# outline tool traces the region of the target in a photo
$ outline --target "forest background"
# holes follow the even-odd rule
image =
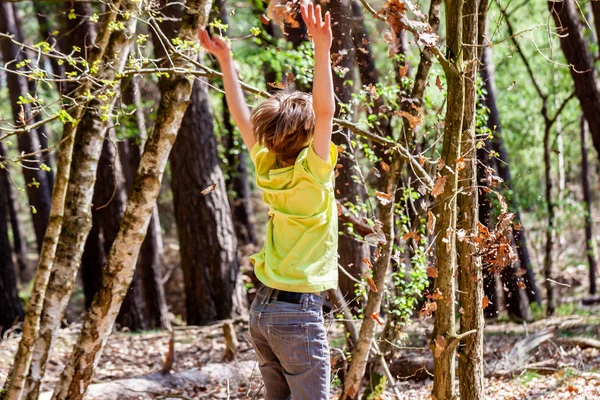
[[[341,155],[335,170],[340,226],[339,288],[326,293],[333,369],[332,397],[453,398],[459,391],[461,398],[594,398],[598,393],[599,338],[596,279],[600,135],[600,87],[598,80],[600,1],[533,2],[512,0],[330,1],[322,4],[333,14],[332,62],[338,106],[334,139]],[[141,398],[202,397],[260,398],[263,394],[247,339],[246,312],[258,284],[247,256],[261,248],[267,212],[255,187],[252,165],[226,109],[217,63],[199,49],[195,33],[201,25],[229,38],[250,106],[279,90],[312,90],[312,47],[295,3],[232,2],[106,1],[13,1],[0,3],[0,232],[0,379],[3,399],[37,399],[43,393],[64,399],[89,398],[125,398],[134,387]],[[161,372],[145,380],[159,387],[130,381],[108,388],[98,383]],[[195,368],[204,373],[175,388],[173,382]]]

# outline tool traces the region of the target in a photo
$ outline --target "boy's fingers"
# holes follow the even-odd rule
[[[311,26],[313,26],[315,25],[314,6],[312,3],[309,3],[308,8],[308,19]]]
[[[329,31],[331,27],[331,15],[329,11],[327,11],[325,15],[325,20],[323,26],[323,27]]]
[[[315,14],[317,27],[322,28],[323,26],[323,20],[322,15],[321,8],[320,4],[316,6],[316,12]]]

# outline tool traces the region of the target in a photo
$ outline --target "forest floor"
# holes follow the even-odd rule
[[[175,359],[169,383],[156,372],[161,370],[169,345],[169,334],[163,330],[140,333],[116,332],[111,336],[104,351],[87,399],[263,399],[264,391],[253,351],[247,340],[247,322],[242,319],[234,322],[239,344],[235,361],[224,363],[225,343],[221,324],[203,327],[176,327],[175,332]],[[600,349],[579,342],[600,337],[600,321],[598,309],[590,309],[583,315],[556,317],[524,325],[507,322],[490,323],[486,328],[485,348],[486,376],[486,399],[600,399]],[[406,332],[404,347],[399,350],[399,359],[390,366],[398,375],[411,377],[398,379],[397,385],[404,399],[429,399],[432,382],[430,374],[432,360],[427,341],[432,328],[430,319],[414,323]],[[77,337],[79,325],[74,324],[61,330],[48,366],[43,389],[51,391]],[[0,343],[0,386],[5,382],[20,335],[9,334]],[[341,324],[330,320],[328,324],[331,348],[340,347],[344,340]],[[339,391],[339,379],[334,376],[331,399],[337,398]],[[138,383],[163,380],[163,384],[151,386]],[[114,381],[121,383],[117,388],[105,383]],[[393,399],[391,392],[382,398]]]

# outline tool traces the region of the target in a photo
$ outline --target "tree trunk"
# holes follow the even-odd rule
[[[98,164],[106,131],[106,122],[102,119],[106,110],[101,109],[106,106],[110,116],[115,97],[109,97],[106,101],[95,98],[91,100],[83,117],[77,127],[74,151],[74,161],[71,167],[70,179],[68,184],[62,230],[60,234],[54,262],[58,267],[52,271],[47,287],[40,327],[40,333],[36,340],[33,359],[28,380],[28,399],[33,400],[39,398],[39,391],[46,364],[71,293],[81,259],[85,242],[92,225],[91,205]],[[124,23],[124,29],[113,31],[103,56],[98,79],[113,80],[123,69],[126,61],[130,43],[133,39],[136,19],[135,14],[137,7],[125,0],[120,11],[134,14],[128,19],[124,19],[120,13],[117,18],[119,23]],[[105,89],[119,90],[113,85],[107,85]]]
[[[103,285],[85,319],[76,345],[53,396],[54,400],[81,400],[92,378],[95,366],[98,361],[135,271],[135,263],[152,215],[160,189],[161,180],[171,147],[174,142],[192,91],[193,79],[187,75],[173,74],[169,76],[161,76],[160,83],[162,97],[153,132],[146,143],[132,192],[121,224],[121,228],[113,244],[103,271]],[[178,38],[195,42],[199,26],[204,25],[212,3],[199,0],[189,0],[186,5]],[[194,67],[181,56],[174,59],[176,68],[188,69]],[[193,57],[192,51],[186,51],[186,57]]]
[[[45,41],[51,45],[51,46],[58,47],[55,35],[51,34],[56,26],[65,26],[49,19],[49,14],[53,12],[51,5],[43,1],[34,1],[32,2],[38,24],[40,35],[40,39]],[[57,59],[53,57],[48,57],[48,60],[52,68],[52,73],[57,77],[63,76],[64,72],[64,66],[59,64]]]
[[[138,259],[136,270],[140,271],[143,284],[143,291],[150,328],[162,328],[171,329],[171,324],[168,315],[168,311],[162,279],[162,266],[160,258],[162,251],[162,239],[158,212],[159,208],[155,207]],[[140,135],[139,140],[143,142],[147,139],[147,130],[138,81],[138,77],[133,76],[123,91],[125,103],[135,105],[135,118],[137,129]],[[137,139],[130,139],[123,143],[126,147],[125,156],[121,155],[121,162],[128,195],[132,192],[136,172],[139,166],[141,154],[141,146],[136,143]]]
[[[600,90],[597,70],[594,65],[594,59],[583,35],[582,25],[580,19],[580,11],[573,0],[548,1],[548,6],[558,29],[561,47],[569,65],[569,69],[575,85],[575,92],[579,100],[585,118],[588,124],[594,145],[600,159],[600,111]]]
[[[102,268],[106,259],[104,248],[104,239],[100,228],[100,224],[98,220],[98,215],[92,214],[92,227],[88,235],[82,256],[80,271],[81,275],[81,280],[83,285],[85,306],[86,310],[90,309],[95,294],[101,288]]]
[[[351,15],[351,5],[350,0],[331,0],[328,5],[332,20],[337,22],[332,23],[333,42],[331,50],[334,60],[338,67],[349,69],[343,78],[334,69],[333,76],[334,93],[340,103],[346,104],[350,103],[353,88],[343,83],[352,77],[355,59],[351,20],[344,16]],[[342,145],[347,149],[341,154],[338,162],[343,166],[339,169],[339,175],[336,180],[336,196],[342,204],[350,203],[354,206],[362,205],[366,197],[365,188],[352,177],[357,174],[355,156],[348,139],[349,131],[341,128],[341,132],[333,134],[332,140],[338,146]],[[356,241],[351,234],[348,234],[345,225],[341,225],[345,231],[340,235],[338,245],[339,263],[356,279],[360,280],[364,269],[363,259],[370,257],[370,252],[368,247]],[[354,315],[361,304],[355,293],[355,282],[340,271],[339,276],[339,285],[341,293],[351,311]],[[344,117],[339,104],[337,104],[336,117]]]
[[[484,323],[482,301],[483,303],[483,276],[481,259],[477,254],[476,243],[473,239],[478,235],[478,206],[477,158],[475,116],[477,89],[476,84],[478,53],[477,48],[478,40],[479,0],[465,0],[463,8],[463,55],[466,66],[464,77],[465,93],[461,148],[461,156],[464,160],[464,168],[459,170],[458,220],[457,227],[465,232],[465,238],[457,243],[459,302],[462,312],[460,319],[460,333],[466,335],[459,346],[458,369],[460,399],[465,400],[478,400],[484,398],[484,370],[483,349]]]
[[[586,142],[586,121],[582,116],[580,130],[581,167],[583,200],[585,209],[584,214],[585,237],[586,245],[586,255],[588,260],[589,270],[589,293],[593,295],[597,293],[596,278],[597,280],[597,270],[595,246],[595,239],[593,233],[593,226],[591,205],[592,203],[589,178],[589,171]]]
[[[498,175],[504,182],[510,210],[515,214],[514,222],[522,227],[514,233],[520,268],[527,271],[523,279],[525,286],[525,293],[529,302],[524,302],[522,290],[518,285],[519,292],[514,292],[510,299],[511,309],[515,312],[519,309],[518,315],[525,320],[531,319],[528,303],[536,302],[541,305],[539,292],[535,280],[535,276],[529,255],[524,227],[520,217],[520,208],[513,189],[510,165],[507,152],[503,142],[499,112],[496,102],[496,92],[491,48],[485,46],[481,58],[482,65],[480,71],[486,92],[485,103],[489,110],[488,127],[494,133],[491,143],[491,147],[498,155],[499,161],[494,163]],[[510,279],[516,281],[516,277]]]
[[[18,296],[17,284],[15,275],[15,271],[12,260],[11,248],[8,235],[8,203],[9,199],[6,192],[3,189],[0,195],[0,303],[2,306],[2,312],[0,312],[0,336],[17,322],[22,320],[24,315],[21,302]],[[8,173],[1,160],[0,163],[0,188],[6,187],[11,184],[8,181]],[[0,142],[0,161],[4,154],[2,154],[2,149],[3,143]]]
[[[34,348],[34,342],[39,332],[41,315],[47,286],[53,266],[58,241],[62,228],[65,206],[65,201],[70,173],[77,125],[68,122],[64,125],[58,153],[57,169],[50,211],[50,216],[39,259],[38,265],[25,319],[21,338],[10,375],[7,381],[5,393],[0,393],[0,399],[11,400],[19,400],[23,393],[26,378],[29,372]],[[103,19],[101,28],[94,47],[91,51],[88,62],[93,63],[97,60],[101,60],[104,52],[107,47],[110,33],[108,25],[116,19],[116,13],[110,13]],[[74,98],[78,98],[91,88],[92,81],[86,80],[77,89]],[[79,120],[83,114],[86,104],[81,102],[70,114],[75,120]],[[118,6],[119,1],[115,1],[114,5]]]
[[[431,348],[434,355],[434,378],[432,396],[438,400],[453,400],[456,396],[454,383],[455,377],[455,350],[459,340],[455,328],[455,283],[454,278],[456,271],[456,230],[457,208],[454,200],[458,187],[458,175],[450,171],[456,171],[456,160],[461,156],[461,136],[465,106],[464,66],[463,58],[464,50],[462,46],[463,34],[463,0],[446,0],[446,37],[449,57],[448,64],[444,66],[447,84],[447,108],[441,158],[448,168],[442,169],[440,179],[444,181],[443,191],[436,199],[435,253],[437,262],[438,276],[435,281],[435,286],[444,298],[437,301],[437,310],[434,316],[434,327]]]
[[[594,25],[595,25],[596,37],[600,37],[600,2],[594,1],[590,2],[593,15]],[[599,55],[597,56],[600,56],[600,48],[599,51]]]
[[[3,168],[0,168],[0,173],[3,177],[0,181],[0,191],[2,191],[6,194],[7,210],[10,221],[13,238],[13,248],[19,273],[20,280],[24,283],[28,280],[27,273],[27,267],[25,241],[23,235],[20,222],[18,216],[18,199],[15,193],[15,189],[10,179],[10,173],[8,169],[8,166],[3,163]],[[0,142],[0,163],[2,163],[2,158],[6,157],[7,152],[4,142]]]
[[[178,137],[170,157],[174,202],[181,256],[181,262],[184,273],[186,293],[186,319],[189,324],[198,325],[217,319],[230,318],[243,313],[244,305],[236,241],[222,173],[220,169],[216,141],[213,129],[213,116],[209,107],[207,85],[196,80],[192,93],[191,103],[184,116]],[[215,189],[205,196],[199,192],[216,183]]]
[[[394,196],[391,196],[391,201],[386,205],[380,207],[380,219],[387,243],[380,244],[380,255],[374,265],[373,278],[377,291],[369,291],[369,297],[363,313],[364,317],[361,326],[359,335],[352,354],[352,360],[344,381],[344,389],[341,399],[355,399],[359,394],[362,381],[366,369],[368,358],[375,332],[375,319],[371,316],[379,314],[384,291],[386,287],[385,283],[394,245],[394,217],[395,207]],[[390,170],[385,179],[385,193],[394,193],[398,182],[402,164],[399,157],[395,154]]]
[[[28,155],[40,150],[40,143],[37,129],[33,129],[27,134],[18,135],[18,144],[19,152],[27,155],[23,158],[21,162],[26,183],[26,189],[31,211],[38,250],[41,249],[50,211],[51,194],[52,190],[48,178],[48,173],[38,168],[42,161],[42,155]],[[31,124],[33,118],[31,104],[18,105],[20,95],[26,97],[28,90],[27,81],[25,77],[12,73],[7,73],[6,78],[14,120],[17,127],[24,122]],[[12,4],[2,2],[0,6],[0,32],[17,33],[15,17],[13,11]],[[10,61],[19,59],[17,47],[6,39],[1,39],[0,44],[3,59],[6,63]],[[7,64],[7,69],[15,71],[16,63]],[[23,110],[20,118],[21,109]]]
[[[552,196],[552,188],[553,186],[551,170],[551,154],[550,141],[551,125],[546,119],[546,123],[543,142],[544,148],[545,193],[545,196],[548,219],[548,224],[546,228],[544,254],[544,272],[547,302],[547,307],[546,312],[547,316],[551,316],[554,312],[555,307],[554,292],[551,279],[553,278],[552,271],[552,253],[554,245],[555,216],[554,211],[554,204]]]
[[[110,138],[104,142],[98,168],[96,185],[94,192],[94,207],[93,212],[102,232],[103,240],[103,253],[108,254],[119,229],[120,222],[125,210],[127,197],[123,181],[123,176],[118,159],[116,145]],[[121,327],[126,327],[133,331],[147,330],[149,326],[143,296],[143,286],[141,280],[141,271],[136,268],[136,273],[122,305],[116,322]],[[96,281],[99,289],[101,281]],[[101,268],[98,274],[101,278]]]

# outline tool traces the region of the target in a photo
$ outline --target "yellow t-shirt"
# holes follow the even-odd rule
[[[322,159],[314,151],[312,144],[300,152],[294,165],[277,169],[276,155],[257,143],[251,150],[251,157],[256,169],[256,184],[263,193],[263,199],[269,208],[269,216],[264,247],[260,252],[251,256],[257,278],[265,285],[276,289],[297,292],[317,292],[337,287],[337,254],[338,234],[337,211],[334,192],[335,177],[333,171],[337,161],[337,147],[331,143],[329,163]]]

